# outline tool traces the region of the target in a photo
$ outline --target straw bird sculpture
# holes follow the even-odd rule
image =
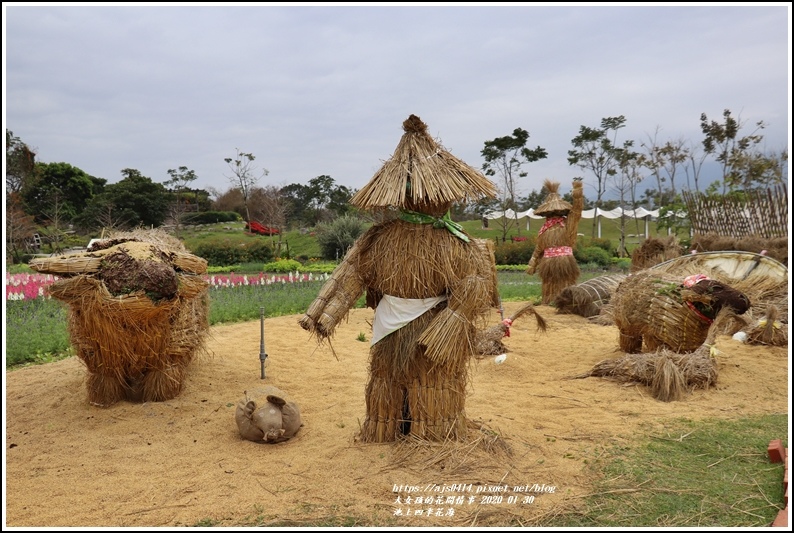
[[[469,365],[476,348],[477,322],[499,304],[492,242],[470,238],[448,215],[453,202],[497,196],[495,186],[487,178],[445,150],[428,134],[426,125],[414,114],[403,122],[404,133],[393,155],[373,177],[350,201],[354,206],[387,214],[384,221],[375,224],[357,240],[298,323],[321,341],[333,335],[335,328],[365,291],[367,305],[375,309],[366,395],[366,415],[358,438],[363,442],[388,442],[405,435],[427,440],[465,440],[467,429],[464,409]]]
[[[573,254],[573,247],[576,241],[578,224],[581,218],[584,202],[582,183],[579,179],[573,181],[572,204],[562,199],[558,192],[560,183],[547,180],[543,181],[548,194],[544,202],[534,213],[547,219],[539,231],[535,249],[525,272],[531,275],[537,271],[541,280],[542,304],[547,305],[551,304],[563,289],[575,284],[579,277],[580,270]]]

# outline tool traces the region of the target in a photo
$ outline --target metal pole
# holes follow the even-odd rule
[[[260,307],[260,323],[261,327],[260,344],[260,354],[259,354],[261,370],[261,379],[265,379],[265,362],[267,355],[265,349],[264,324],[264,307]]]

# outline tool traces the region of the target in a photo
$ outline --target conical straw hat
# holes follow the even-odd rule
[[[548,179],[544,181],[544,186],[549,192],[543,204],[533,211],[535,215],[544,216],[559,214],[560,215],[565,214],[572,209],[572,205],[568,202],[562,199],[558,192],[559,186],[560,186],[559,182],[553,182]]]
[[[350,203],[362,209],[374,209],[394,207],[402,208],[421,205],[430,206],[442,206],[461,200],[471,201],[486,197],[496,198],[497,194],[495,185],[480,172],[449,153],[428,134],[426,125],[413,113],[403,124],[404,133],[393,155],[376,173],[368,183],[351,198]]]

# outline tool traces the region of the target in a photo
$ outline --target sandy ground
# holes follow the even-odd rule
[[[547,333],[537,333],[533,317],[518,318],[505,342],[508,348],[506,362],[496,365],[492,357],[473,361],[466,412],[472,426],[469,444],[419,445],[415,443],[361,444],[354,439],[364,414],[369,342],[357,340],[361,333],[370,338],[372,310],[354,310],[332,338],[338,360],[327,346],[319,346],[297,325],[298,315],[265,319],[267,363],[265,381],[260,378],[260,321],[213,327],[208,354],[194,361],[180,397],[166,402],[137,404],[122,402],[106,409],[88,405],[85,388],[85,369],[77,358],[6,373],[6,526],[101,526],[126,527],[269,524],[310,525],[337,517],[349,525],[434,526],[537,524],[561,509],[575,507],[594,488],[585,464],[609,447],[664,428],[677,418],[738,418],[750,414],[788,412],[788,349],[744,345],[726,336],[718,337],[720,372],[717,388],[692,392],[684,401],[665,403],[653,399],[644,385],[621,385],[603,378],[565,379],[617,355],[617,330],[574,315],[557,315],[551,307],[539,306],[537,311],[550,322]],[[293,440],[272,445],[241,440],[233,414],[242,395],[266,384],[277,385],[299,404],[305,425]],[[505,303],[506,317],[522,304]]]

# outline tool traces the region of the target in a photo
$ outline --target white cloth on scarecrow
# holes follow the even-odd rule
[[[384,294],[376,309],[373,322],[373,336],[371,342],[371,346],[393,332],[401,328],[441,302],[446,300],[446,296],[441,296],[419,299],[405,299]]]

